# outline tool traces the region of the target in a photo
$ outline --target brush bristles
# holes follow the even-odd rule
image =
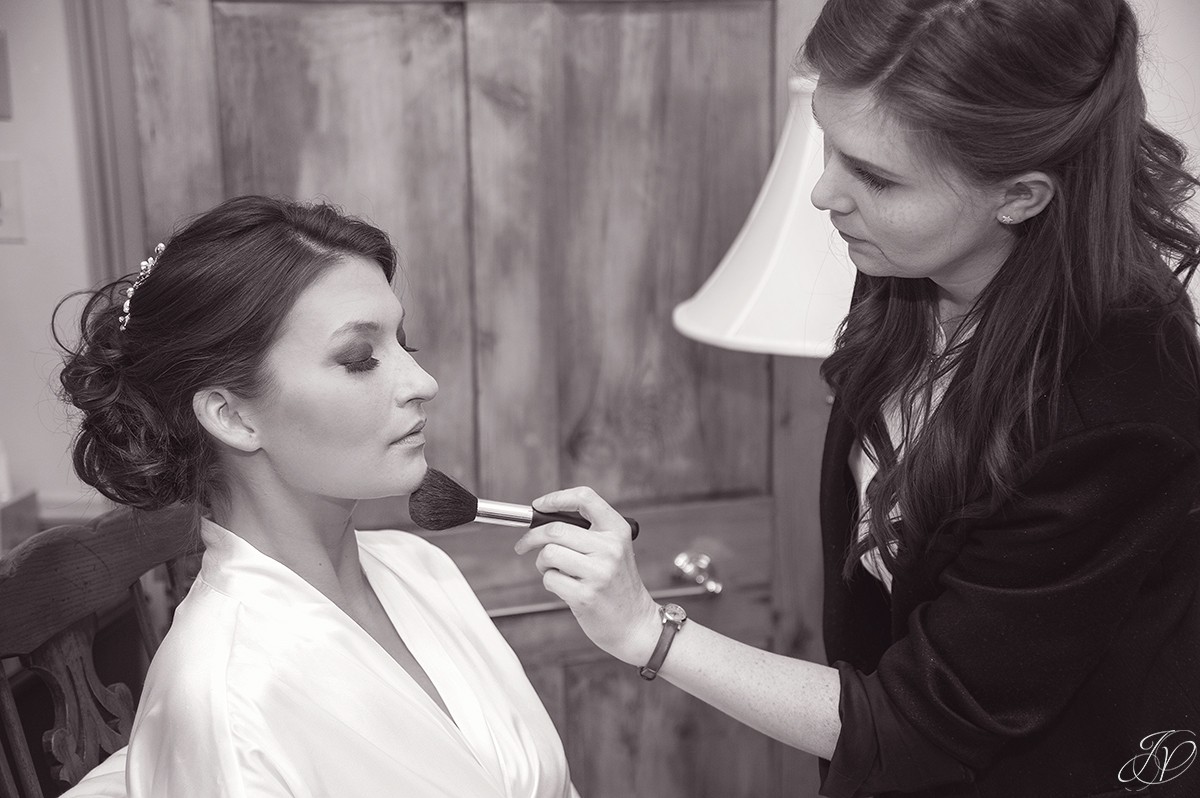
[[[478,499],[471,492],[443,473],[430,467],[420,486],[409,497],[409,514],[414,523],[425,530],[438,531],[466,524],[475,520],[478,510]]]

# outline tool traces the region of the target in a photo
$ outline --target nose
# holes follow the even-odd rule
[[[832,156],[826,143],[824,154],[824,170],[814,186],[810,196],[811,203],[818,209],[831,212],[835,215],[843,215],[851,213],[855,208],[853,200],[846,188],[844,171],[839,168],[836,158]]]
[[[396,399],[397,404],[401,406],[413,402],[423,402],[430,401],[437,395],[439,388],[437,381],[410,356],[406,355],[397,380]]]

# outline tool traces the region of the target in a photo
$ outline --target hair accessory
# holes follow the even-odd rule
[[[1007,214],[1000,216],[999,221],[1003,224],[1013,224],[1015,221],[1015,219]]]
[[[165,249],[165,244],[159,243],[154,249],[153,255],[141,262],[138,276],[132,286],[125,290],[127,298],[123,305],[123,315],[119,316],[120,325],[119,329],[123,331],[129,323],[131,299],[136,289],[147,279],[154,267],[158,258]]]

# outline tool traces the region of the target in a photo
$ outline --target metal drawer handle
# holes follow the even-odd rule
[[[715,568],[709,555],[701,553],[682,552],[674,558],[676,572],[673,576],[677,580],[691,582],[703,588],[702,593],[719,594],[723,589],[723,584],[715,579]],[[693,592],[686,595],[696,594],[696,588],[685,588]]]
[[[667,588],[651,591],[651,596],[657,600],[721,594],[724,585],[715,579],[711,558],[706,554],[687,552],[682,552],[674,558],[675,570],[672,575],[672,581],[690,583],[685,586]],[[491,619],[566,610],[568,605],[560,601],[553,601],[499,608],[488,612]]]

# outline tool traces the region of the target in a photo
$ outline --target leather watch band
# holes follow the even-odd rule
[[[647,681],[655,679],[661,668],[675,636],[687,620],[686,611],[676,603],[658,607],[662,625],[662,630],[655,648],[647,664],[639,669],[639,675]]]

